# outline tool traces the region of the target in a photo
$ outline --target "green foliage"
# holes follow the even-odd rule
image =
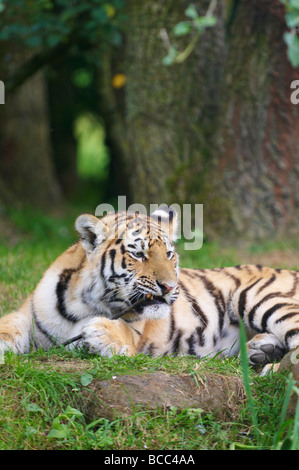
[[[94,115],[88,114],[83,114],[76,119],[75,126],[75,133],[77,140],[77,161],[78,173],[81,178],[91,180],[95,180],[99,182],[104,182],[108,176],[109,156],[104,141],[105,136],[103,127],[99,121]]]
[[[286,18],[286,23],[290,31],[285,33],[284,38],[287,45],[288,51],[288,57],[291,63],[295,67],[299,67],[299,39],[298,35],[299,19],[299,0],[280,0],[285,6],[286,13],[285,20]]]
[[[0,423],[1,428],[0,449],[139,449],[232,449],[298,449],[298,408],[294,419],[286,418],[286,407],[295,384],[283,374],[276,374],[265,377],[259,377],[251,371],[246,372],[248,379],[246,388],[250,387],[252,404],[243,408],[233,421],[220,421],[214,414],[206,412],[200,408],[190,408],[180,410],[173,406],[166,410],[140,410],[137,406],[126,419],[118,418],[111,420],[96,415],[91,423],[85,420],[84,412],[86,404],[84,393],[93,379],[109,380],[114,375],[147,373],[157,371],[188,374],[200,380],[208,373],[242,376],[242,370],[238,358],[209,358],[202,360],[192,357],[164,357],[152,358],[148,356],[140,355],[131,358],[125,357],[99,358],[82,350],[73,352],[60,348],[51,348],[51,351],[39,351],[19,357],[8,352],[5,358],[5,364],[0,367],[1,390],[0,397],[1,414]],[[252,405],[256,410],[257,428],[253,429],[252,416]],[[60,371],[59,363],[71,366]]]
[[[64,44],[70,44],[69,52],[73,55],[78,54],[83,47],[92,61],[94,59],[91,49],[98,48],[102,41],[107,41],[113,44],[121,42],[119,26],[120,13],[124,5],[124,0],[87,0],[83,2],[76,0],[40,0],[36,1],[28,0],[0,0],[0,41],[9,41],[19,43],[30,49],[51,49]]]
[[[179,52],[176,45],[170,43],[168,37],[166,42],[167,44],[168,54],[163,60],[163,65],[171,65],[175,63],[180,63],[187,59],[194,49],[198,41],[200,36],[207,28],[215,26],[217,22],[217,18],[212,13],[217,3],[217,0],[211,0],[206,16],[199,16],[195,6],[191,3],[185,11],[185,15],[190,19],[188,20],[182,21],[175,25],[173,29],[174,36],[179,37],[189,35],[191,38],[189,43],[183,52]],[[287,45],[288,57],[291,64],[295,67],[299,67],[299,38],[298,34],[299,22],[299,0],[279,0],[284,4],[286,12],[285,18],[287,26],[290,30],[284,34],[284,39]]]
[[[180,22],[174,26],[173,31],[174,36],[179,37],[189,35],[191,36],[190,42],[182,52],[179,52],[174,44],[170,44],[169,39],[164,43],[167,43],[168,53],[166,57],[162,61],[164,65],[171,65],[175,63],[179,63],[184,62],[194,49],[200,36],[207,28],[215,26],[217,22],[216,18],[212,13],[217,3],[217,0],[212,0],[205,16],[199,16],[195,6],[191,3],[185,11],[185,15],[190,19],[188,20]]]

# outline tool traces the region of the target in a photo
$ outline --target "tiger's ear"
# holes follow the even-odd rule
[[[94,250],[94,248],[103,242],[108,236],[108,227],[100,220],[96,217],[92,215],[88,214],[82,214],[77,218],[75,223],[75,227],[78,232],[80,236],[82,241],[82,245],[86,252],[90,252]]]
[[[178,219],[177,213],[172,206],[162,205],[151,214],[150,217],[157,221],[161,226],[162,230],[166,232],[170,240],[175,241],[177,237]]]

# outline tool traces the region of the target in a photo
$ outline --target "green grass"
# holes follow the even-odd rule
[[[198,360],[189,357],[152,359],[142,355],[131,358],[99,358],[89,355],[84,351],[72,353],[57,348],[46,352],[39,351],[23,357],[7,354],[5,364],[0,368],[1,380],[0,405],[1,409],[0,426],[1,430],[0,449],[166,449],[189,450],[208,449],[251,448],[272,449],[275,443],[275,436],[279,428],[286,378],[282,373],[276,377],[261,378],[256,376],[251,376],[253,400],[257,415],[257,426],[253,425],[250,405],[242,409],[238,420],[233,422],[226,421],[221,422],[211,413],[204,414],[201,410],[177,410],[171,407],[167,412],[160,410],[155,411],[136,410],[126,419],[117,418],[112,421],[98,417],[91,423],[85,421],[83,412],[84,406],[83,391],[95,378],[108,379],[115,375],[160,371],[175,373],[192,374]],[[201,373],[242,374],[238,359],[234,358],[229,360],[212,359],[201,362]],[[60,360],[85,363],[86,368],[61,373],[53,364]],[[292,436],[289,429],[284,430]],[[291,422],[287,428],[292,428]]]
[[[289,391],[296,390],[295,385],[285,373],[266,377],[259,377],[237,358],[199,360],[192,357],[162,357],[154,359],[147,356],[102,358],[95,357],[82,350],[70,352],[60,348],[54,348],[49,351],[38,351],[22,356],[6,355],[4,364],[0,365],[0,449],[137,449],[141,450],[162,449],[262,449],[299,448],[298,435],[299,411],[294,419],[288,419],[285,414]],[[84,391],[94,379],[108,379],[115,375],[160,371],[194,375],[195,369],[197,374],[214,373],[244,377],[244,383],[249,399],[234,421],[220,421],[212,413],[190,410],[179,411],[171,407],[167,412],[160,410],[154,411],[135,410],[129,418],[110,421],[100,417],[91,423],[86,421],[84,415]],[[15,246],[7,243],[0,244],[1,267],[0,272],[0,315],[5,314],[18,307],[35,286],[50,263],[77,238],[73,229],[74,213],[67,217],[52,217],[38,214],[15,212],[14,222],[23,235]],[[217,243],[206,243],[199,252],[183,252],[181,243],[178,248],[182,266],[205,268],[239,263],[234,247],[221,249]],[[69,368],[59,369],[56,363],[69,364]],[[254,252],[257,247],[249,248]]]

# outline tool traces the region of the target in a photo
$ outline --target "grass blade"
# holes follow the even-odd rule
[[[249,371],[250,371],[247,353],[247,347],[246,345],[247,341],[245,328],[243,322],[240,322],[240,352],[243,380],[246,393],[248,399],[248,403],[252,418],[252,421],[254,426],[254,430],[257,438],[258,438],[258,425],[257,414],[254,401],[251,390],[250,381],[250,375]]]

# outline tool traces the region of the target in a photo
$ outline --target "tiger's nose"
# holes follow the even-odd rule
[[[157,284],[161,290],[163,296],[164,295],[168,293],[175,287],[174,285],[172,286],[169,285],[164,283],[163,284],[157,281],[156,282]]]

